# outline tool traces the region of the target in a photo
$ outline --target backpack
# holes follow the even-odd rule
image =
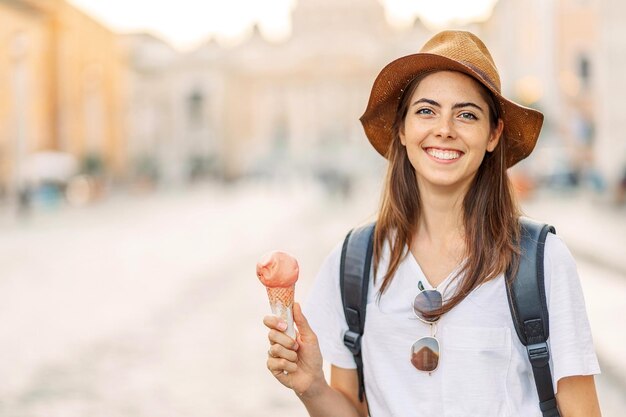
[[[547,343],[549,335],[549,323],[544,281],[544,249],[546,237],[549,232],[555,233],[554,227],[522,217],[520,221],[521,229],[521,254],[519,268],[515,277],[510,277],[510,271],[507,271],[505,280],[509,305],[516,332],[521,342],[527,349],[539,398],[539,406],[544,417],[560,417],[556,402],[549,363],[550,355]],[[363,361],[361,351],[361,339],[364,333],[365,315],[372,260],[375,222],[350,231],[343,242],[340,265],[340,288],[345,317],[349,328],[344,335],[344,343],[353,355],[356,363],[359,383],[359,400],[364,401],[364,391]]]

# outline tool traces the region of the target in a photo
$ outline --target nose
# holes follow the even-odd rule
[[[436,129],[436,136],[445,139],[454,139],[455,135],[453,122],[451,117],[442,116],[439,120]]]

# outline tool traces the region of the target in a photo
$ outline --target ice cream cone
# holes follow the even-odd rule
[[[270,306],[273,314],[283,319],[287,324],[286,334],[295,340],[295,332],[293,316],[293,305],[294,301],[295,285],[288,287],[266,287]]]
[[[297,260],[292,256],[287,253],[279,251],[274,251],[265,255],[256,265],[256,274],[261,283],[266,286],[268,296],[271,308],[273,314],[283,319],[287,324],[286,334],[295,340],[295,331],[293,317],[293,309],[295,286],[299,273],[299,268]]]

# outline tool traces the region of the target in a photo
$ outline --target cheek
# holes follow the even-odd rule
[[[475,148],[483,150],[487,152],[491,152],[495,147],[497,145],[497,141],[493,133],[488,129],[480,129],[480,131],[476,131],[475,134],[476,141],[474,143]]]
[[[410,121],[405,121],[400,130],[399,134],[401,142],[404,146],[410,146],[420,141],[420,139],[424,136],[423,127],[417,124]]]

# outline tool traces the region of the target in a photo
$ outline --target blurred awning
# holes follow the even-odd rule
[[[75,157],[68,153],[53,151],[44,151],[31,154],[26,158],[25,167],[26,180],[31,183],[55,182],[60,183],[66,183],[72,176],[76,175],[78,168],[78,162]]]

